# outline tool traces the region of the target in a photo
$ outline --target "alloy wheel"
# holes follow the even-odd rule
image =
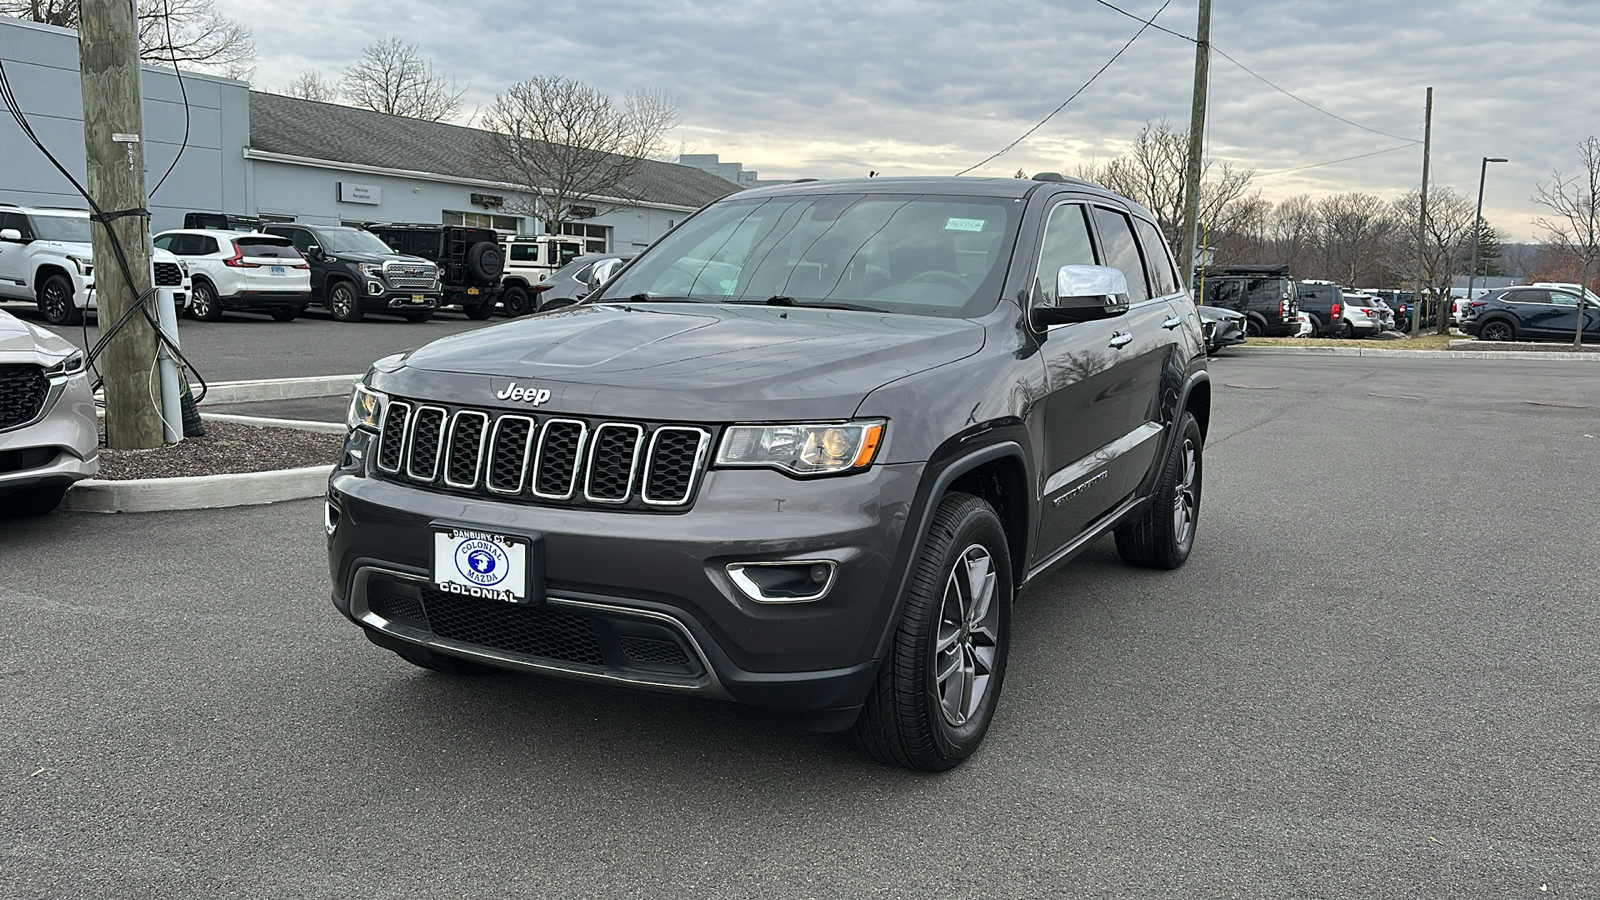
[[[1181,546],[1189,540],[1194,528],[1197,505],[1195,494],[1195,481],[1197,469],[1195,444],[1186,438],[1181,451],[1182,476],[1174,496],[1173,509],[1174,541]]]
[[[982,544],[972,544],[958,556],[947,578],[938,622],[933,665],[940,705],[945,719],[951,726],[962,727],[976,715],[984,699],[994,672],[998,645],[999,606],[996,602],[997,578],[990,552]]]
[[[60,288],[59,283],[49,283],[44,286],[41,306],[46,316],[50,321],[55,322],[65,321],[70,316],[72,301],[70,296]]]
[[[349,291],[341,286],[334,289],[332,297],[332,312],[336,317],[343,318],[350,314],[353,299]]]

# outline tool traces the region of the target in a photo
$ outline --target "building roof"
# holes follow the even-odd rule
[[[341,105],[250,91],[250,145],[253,150],[334,162],[490,181],[498,180],[477,163],[488,133],[479,129],[394,116]],[[741,187],[700,169],[647,159],[618,193],[638,202],[698,208]]]

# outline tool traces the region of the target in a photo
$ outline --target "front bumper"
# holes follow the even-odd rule
[[[358,431],[330,482],[330,561],[334,604],[352,621],[385,636],[490,665],[729,699],[751,706],[814,713],[812,727],[845,727],[872,685],[881,636],[891,624],[903,563],[898,555],[921,473],[921,465],[884,465],[847,477],[800,480],[769,470],[709,470],[691,509],[671,514],[536,505],[420,488],[371,477],[365,460],[370,439]],[[467,601],[433,589],[428,574],[435,521],[472,524],[486,531],[542,536],[548,601],[544,607],[517,607],[494,601]],[[838,571],[828,594],[815,602],[769,605],[750,600],[725,574],[728,562],[832,560]],[[592,648],[582,653],[541,649],[551,614],[592,637]],[[628,638],[676,645],[673,665],[641,665],[622,645]],[[517,639],[462,640],[499,630],[517,631]]]
[[[39,486],[72,483],[98,473],[98,424],[87,375],[82,374],[52,380],[41,412],[32,422],[0,431],[0,495]]]
[[[362,297],[360,303],[362,310],[372,312],[402,312],[436,310],[442,305],[442,297],[438,291],[417,291],[391,290],[379,282],[369,280],[365,287],[366,292]]]

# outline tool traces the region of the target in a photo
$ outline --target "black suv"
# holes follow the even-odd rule
[[[1204,271],[1195,283],[1195,290],[1202,304],[1236,311],[1246,315],[1246,334],[1253,337],[1271,337],[1292,336],[1299,330],[1297,285],[1290,279],[1288,266],[1242,265]]]
[[[358,228],[297,223],[274,223],[262,227],[265,233],[288,237],[310,264],[313,301],[326,306],[337,321],[359,323],[367,312],[395,313],[414,323],[427,321],[442,302],[438,267],[428,260],[396,253],[371,233]]]
[[[1312,336],[1339,337],[1343,332],[1343,287],[1330,281],[1306,280],[1297,283],[1299,310],[1307,313],[1312,323]]]
[[[504,259],[498,232],[491,229],[449,225],[405,224],[369,224],[364,227],[397,252],[425,258],[435,263],[441,270],[445,304],[460,305],[468,318],[476,320],[488,319],[503,290],[500,278],[504,270]]]
[[[703,208],[576,305],[461,334],[375,362],[352,399],[348,440],[330,480],[326,515],[333,604],[377,643],[419,666],[456,674],[505,667],[741,702],[806,728],[855,730],[870,753],[890,763],[931,771],[952,767],[976,749],[990,722],[1007,664],[1013,597],[1108,531],[1129,564],[1171,570],[1187,560],[1195,536],[1211,397],[1198,316],[1151,214],[1135,204],[1082,181],[944,178],[811,182],[740,192]]]

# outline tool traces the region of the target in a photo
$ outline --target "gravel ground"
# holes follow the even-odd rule
[[[186,439],[177,444],[151,450],[101,450],[100,479],[112,480],[253,472],[333,464],[342,444],[341,436],[270,427],[259,427],[212,421],[206,421],[206,437]]]

